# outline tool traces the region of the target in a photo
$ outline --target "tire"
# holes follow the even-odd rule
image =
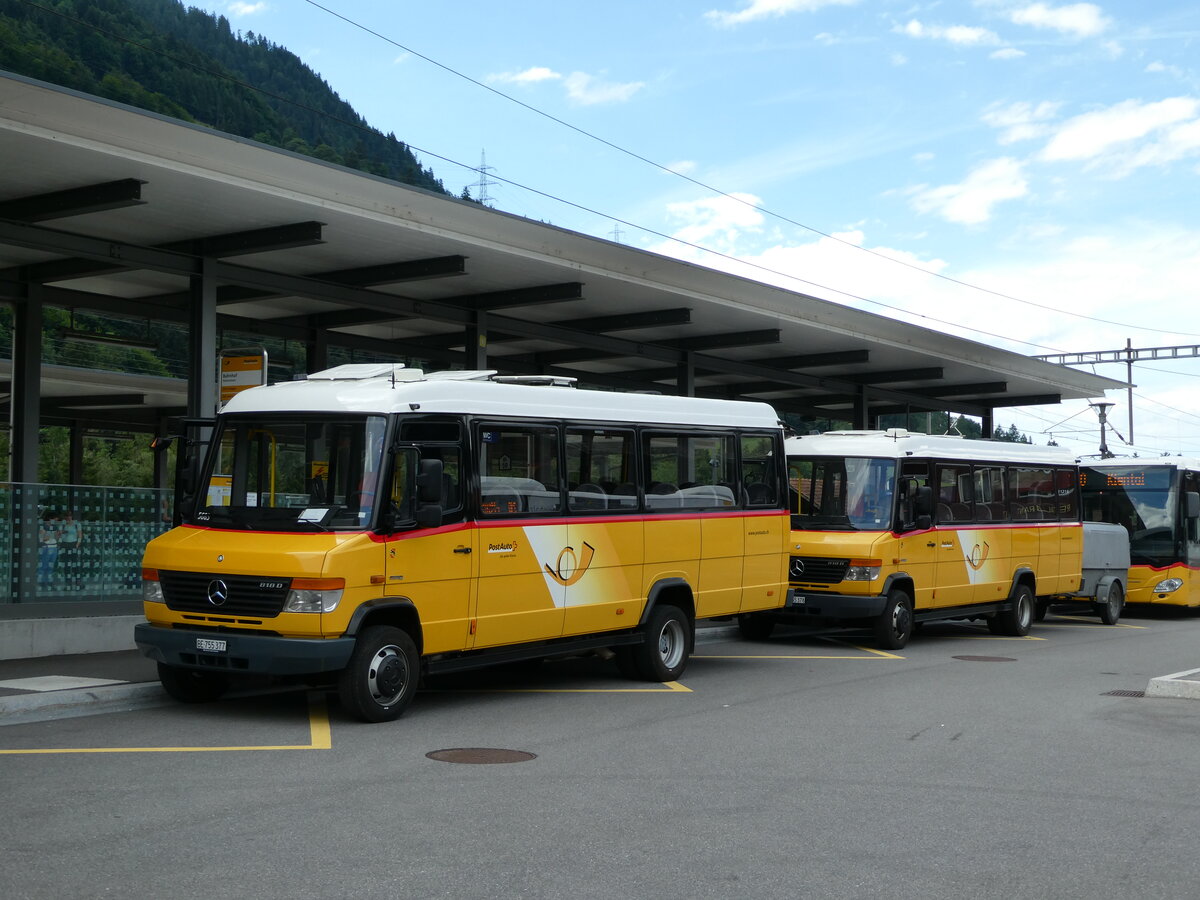
[[[372,626],[364,630],[359,636],[349,662],[339,677],[338,688],[340,701],[347,712],[366,722],[382,722],[396,719],[405,711],[416,692],[419,680],[419,658],[414,642],[407,632],[391,626]]]
[[[184,703],[206,703],[219,699],[228,689],[228,677],[223,673],[172,667],[161,662],[157,664],[158,676],[164,690],[171,698]]]
[[[988,620],[989,631],[996,634],[1021,637],[1028,635],[1032,625],[1036,602],[1032,591],[1026,584],[1018,584],[1014,591],[1010,608],[994,616]]]
[[[1114,582],[1109,589],[1107,600],[1104,604],[1098,604],[1098,613],[1103,624],[1111,626],[1118,624],[1124,604],[1124,594],[1122,586],[1119,582]]]
[[[893,588],[887,595],[884,609],[874,623],[874,630],[876,642],[881,649],[892,650],[903,649],[907,644],[913,632],[914,624],[911,600],[906,592],[898,588]]]
[[[776,625],[775,620],[769,616],[758,614],[739,614],[737,618],[737,626],[741,636],[745,639],[753,641],[764,641],[769,639],[773,632]]]
[[[1043,622],[1047,613],[1050,605],[1049,601],[1043,600],[1037,600],[1034,607],[1033,620],[1037,622]]]
[[[685,669],[691,652],[693,636],[691,624],[685,613],[677,607],[670,605],[659,605],[653,609],[643,629],[645,639],[643,643],[631,647],[632,662],[642,680],[664,682],[676,680]]]

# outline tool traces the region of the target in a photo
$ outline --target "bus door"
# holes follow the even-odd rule
[[[1054,470],[1054,478],[1056,498],[1055,511],[1056,518],[1061,522],[1058,538],[1057,582],[1052,589],[1057,592],[1070,592],[1080,589],[1082,575],[1082,557],[1083,547],[1082,528],[1078,526],[1080,515],[1077,471],[1073,468],[1059,468]]]
[[[401,423],[399,434],[401,443],[418,444],[423,459],[441,459],[443,468],[440,501],[442,512],[442,527],[400,532],[384,540],[385,566],[385,596],[409,598],[417,609],[423,633],[424,653],[435,653],[464,649],[471,645],[470,625],[479,558],[476,545],[477,532],[466,525],[462,470],[461,424],[457,420],[426,419]],[[398,455],[390,500],[400,519],[411,512],[410,499],[402,496],[407,456]]]
[[[558,429],[552,426],[483,423],[477,427],[479,487],[478,524],[478,572],[475,647],[479,648],[555,638],[563,635],[567,585],[553,574],[563,551],[569,546],[558,454]]]
[[[895,564],[897,569],[908,574],[913,580],[915,609],[927,609],[934,605],[934,591],[938,533],[931,526],[932,505],[927,512],[918,496],[922,489],[931,492],[929,463],[924,461],[903,461],[901,465],[901,473],[898,482],[898,503],[899,535],[896,542]]]
[[[766,515],[741,519],[745,552],[740,609],[744,611],[781,606],[786,596],[788,553],[790,527],[788,517]],[[787,485],[781,478],[778,465],[782,452],[777,435],[742,434],[740,438],[741,448],[741,480],[746,486],[746,504],[748,511],[779,509],[785,504]]]
[[[935,513],[934,518],[935,527],[930,537],[934,545],[935,561],[933,607],[963,606],[974,602],[975,570],[971,564],[978,538],[972,492],[971,467],[966,464],[936,465],[934,492]]]

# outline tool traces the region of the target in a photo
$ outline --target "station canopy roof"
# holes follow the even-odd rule
[[[998,408],[1098,397],[1121,383],[784,289],[501,212],[35,81],[0,73],[0,293],[0,301],[21,302],[30,283],[40,284],[46,305],[187,324],[195,281],[200,275],[216,282],[217,326],[228,332],[327,343],[417,359],[435,368],[473,367],[465,348],[486,331],[486,366],[507,373],[576,376],[582,384],[677,394],[690,376],[696,395],[766,400],[779,410],[854,421],[855,415],[942,410],[986,417]],[[146,424],[186,410],[187,385],[176,379],[113,376],[44,365],[41,402],[45,414]]]

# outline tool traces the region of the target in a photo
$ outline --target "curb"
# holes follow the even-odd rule
[[[1192,669],[1165,676],[1150,679],[1145,693],[1145,697],[1200,700],[1200,669]]]
[[[0,697],[0,726],[44,721],[57,719],[164,706],[172,702],[158,683],[133,683],[101,686],[83,689],[22,694]]]

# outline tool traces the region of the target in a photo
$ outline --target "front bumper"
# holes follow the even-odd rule
[[[789,588],[785,605],[780,612],[782,616],[812,622],[838,622],[877,618],[882,614],[887,599],[886,595],[851,595],[805,591],[794,588]]]
[[[143,655],[158,662],[177,667],[263,675],[299,675],[338,671],[346,667],[356,640],[351,637],[328,639],[302,639],[240,633],[204,631],[164,627],[142,623],[135,626],[135,642]],[[202,650],[201,645],[210,646],[213,641],[224,642],[224,650]]]

